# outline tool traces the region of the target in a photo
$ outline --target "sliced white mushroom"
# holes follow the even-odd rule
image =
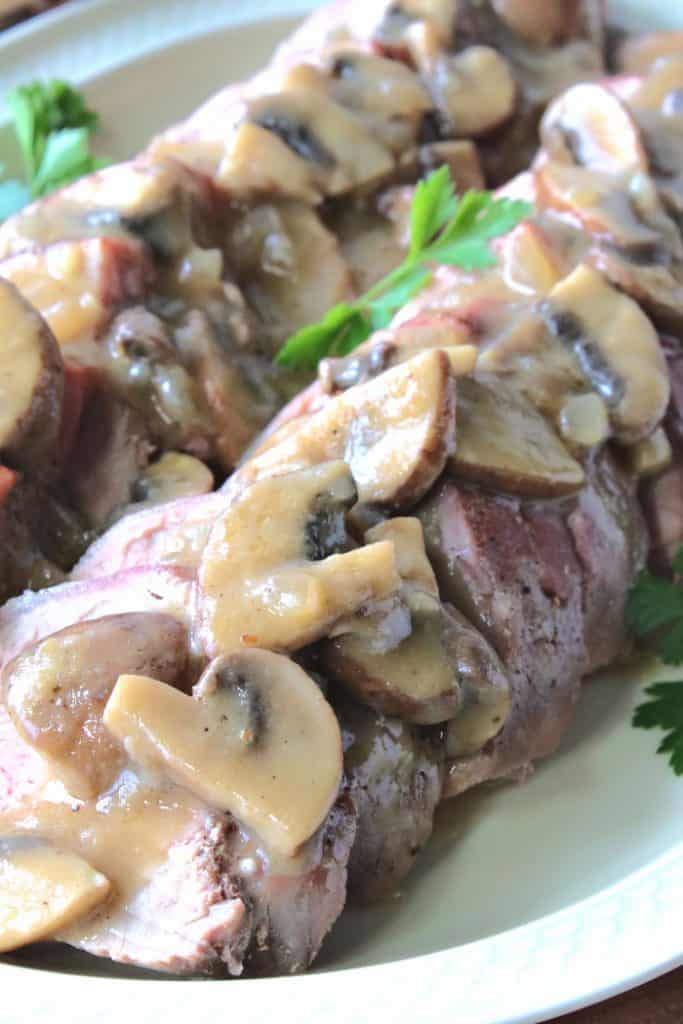
[[[580,5],[575,2],[548,2],[548,0],[491,0],[491,5],[500,18],[513,33],[534,47],[551,47],[575,36],[577,27],[577,12]]]
[[[457,418],[457,447],[450,461],[451,472],[456,476],[525,497],[555,497],[575,492],[583,486],[585,479],[581,465],[574,459],[544,416],[521,394],[504,382],[492,377],[480,380],[464,378],[459,384]]]
[[[348,48],[336,48],[324,56],[324,63],[330,79],[330,92],[336,102],[362,116],[365,123],[387,147],[399,155],[418,138],[422,117],[434,107],[431,96],[414,71],[402,63]]]
[[[451,47],[455,23],[455,8],[452,0],[387,0],[381,7],[381,15],[372,32],[372,41],[374,48],[390,57],[401,60],[406,58],[412,53],[412,44],[411,35],[418,29],[427,29],[434,38],[435,46],[446,48]]]
[[[628,450],[629,462],[629,467],[636,476],[643,478],[657,476],[669,467],[673,460],[673,454],[671,444],[664,429],[660,427],[648,437],[640,441]]]
[[[320,657],[325,672],[354,695],[357,700],[385,714],[418,724],[435,724],[448,721],[453,728],[451,747],[478,749],[502,727],[510,708],[509,683],[497,657],[482,635],[452,608],[442,605],[438,598],[417,589],[404,590],[403,599],[409,613],[409,632],[392,647],[373,625],[373,610],[368,608],[369,623],[365,623],[363,613],[346,626],[346,631],[321,644]]]
[[[53,460],[61,422],[64,381],[61,354],[50,329],[34,309],[25,301],[14,287],[0,278],[0,454],[13,465],[40,472]]]
[[[336,620],[357,610],[365,602],[384,598],[397,590],[400,582],[396,570],[393,544],[384,542],[353,550],[344,519],[356,499],[356,488],[344,462],[331,462],[293,473],[254,482],[215,522],[203,557],[200,572],[203,644],[212,657],[247,645],[279,650],[295,650],[323,636]]]
[[[336,799],[342,775],[342,743],[337,719],[315,682],[297,665],[281,655],[255,649],[238,652],[212,663],[189,697],[155,679],[137,676],[121,676],[104,712],[104,723],[135,761],[152,769],[163,770],[173,781],[193,791],[212,806],[231,813],[246,826],[253,829],[276,850],[291,856],[320,826]]]
[[[562,436],[570,446],[581,448],[590,448],[600,445],[608,439],[611,433],[608,410],[605,401],[595,392],[569,396],[559,412],[558,425]]]
[[[161,504],[175,500],[209,493],[213,489],[214,479],[211,470],[200,460],[184,453],[167,451],[155,462],[148,466],[143,476],[138,479],[134,486],[134,496],[136,500],[136,510]]]
[[[28,944],[50,938],[66,926],[85,916],[106,900],[112,890],[108,879],[75,854],[32,837],[16,835],[0,837],[0,953],[7,953]]]
[[[439,53],[423,62],[421,69],[430,86],[435,104],[449,127],[449,133],[459,137],[479,137],[487,134],[505,122],[514,113],[517,97],[517,86],[506,58],[491,47],[478,45],[469,47],[457,55]]]
[[[377,543],[383,541],[391,541],[395,547],[397,569],[405,589],[406,585],[438,599],[439,594],[437,580],[426,552],[422,524],[419,519],[412,517],[397,517],[385,521],[371,528],[364,534],[365,544]]]
[[[631,192],[629,179],[621,180],[621,187],[613,174],[593,170],[543,157],[537,161],[534,170],[534,178],[538,193],[538,205],[572,219],[576,227],[585,229],[591,236],[608,239],[613,245],[636,254],[656,254],[662,250],[662,232],[660,228],[664,214],[653,186],[649,215],[646,220],[638,208],[638,195]],[[640,188],[644,179],[641,171],[634,176]]]
[[[318,320],[334,305],[352,298],[352,282],[349,268],[335,236],[326,228],[314,210],[300,202],[284,201],[277,204],[258,205],[242,212],[230,230],[227,244],[232,266],[246,298],[267,335],[278,345],[297,330]]]
[[[626,443],[633,443],[650,435],[664,417],[670,396],[669,375],[657,333],[648,318],[633,299],[617,290],[599,273],[583,263],[551,291],[549,298],[549,323],[560,340],[572,350],[588,383],[607,403],[616,438]]]
[[[373,379],[332,398],[318,412],[302,421],[298,429],[245,465],[234,482],[245,482],[343,457],[350,467],[361,502],[399,508],[417,502],[439,476],[454,445],[455,385],[448,357],[444,352],[436,349],[419,354]]]
[[[247,102],[247,120],[277,136],[294,153],[309,164],[315,171],[315,178],[325,195],[337,195],[379,180],[393,169],[394,161],[388,150],[373,138],[360,119],[326,96],[316,91],[293,89],[284,92],[252,99]]]
[[[291,149],[279,136],[259,125],[245,122],[236,129],[226,142],[225,149],[216,171],[216,182],[238,199],[246,201],[261,196],[281,196],[316,204],[323,198],[323,183],[318,169]]]
[[[424,177],[435,170],[447,165],[458,193],[463,193],[470,189],[482,190],[485,186],[484,174],[476,145],[471,140],[459,139],[432,142],[419,146],[416,150],[405,153],[400,162],[399,167],[417,177]]]
[[[583,83],[571,88],[551,104],[543,119],[541,127],[541,139],[547,154],[553,159],[586,167],[612,175],[637,170],[648,171],[649,163],[638,126],[626,107],[608,87],[597,84]]]
[[[512,291],[527,295],[546,295],[562,278],[565,272],[562,259],[546,233],[534,223],[524,221],[495,244],[499,257],[500,271],[506,284]]]
[[[43,757],[73,795],[84,800],[94,797],[111,786],[125,764],[125,753],[102,726],[102,712],[119,675],[126,672],[152,673],[170,684],[182,682],[188,661],[188,639],[186,627],[170,615],[147,613],[127,613],[80,623],[47,637],[21,654],[7,665],[2,674],[2,695],[13,722],[21,737]]]

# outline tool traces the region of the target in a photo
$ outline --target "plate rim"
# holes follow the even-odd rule
[[[288,996],[295,998],[298,1019],[317,1021],[323,1011],[333,1024],[358,1016],[366,1020],[371,1003],[379,1009],[379,1017],[400,1024],[414,1024],[416,1014],[428,1007],[430,1017],[453,1012],[453,989],[458,990],[458,1024],[537,1024],[610,998],[683,965],[683,946],[676,909],[683,902],[683,847],[681,843],[646,866],[586,899],[513,929],[449,949],[383,964],[316,972],[293,978],[253,979],[231,984],[231,1010],[239,1012],[241,1024],[260,1023],[269,1009],[280,1013]],[[4,91],[25,50],[39,49],[41,62],[59,70],[69,49],[71,33],[88,39],[69,63],[69,79],[79,84],[125,68],[134,61],[219,27],[299,14],[317,5],[313,0],[254,0],[237,8],[232,0],[79,0],[6,31],[0,37],[0,68],[0,91]],[[14,1024],[33,1024],[47,1012],[55,1019],[55,1007],[64,999],[70,1024],[85,1024],[92,1019],[88,991],[107,1002],[103,1024],[112,1008],[118,1016],[123,1005],[129,1020],[145,1020],[165,1008],[173,1021],[191,1011],[195,1021],[202,1024],[223,1009],[223,985],[180,984],[174,979],[156,980],[95,977],[47,970],[0,961],[4,1005],[12,1008]],[[26,981],[37,978],[31,1005],[26,1007]],[[161,36],[148,28],[155,15],[166,26]],[[330,992],[338,991],[340,1017],[330,1006]],[[505,991],[505,1011],[496,1006],[500,991]],[[141,7],[146,30],[140,31]]]

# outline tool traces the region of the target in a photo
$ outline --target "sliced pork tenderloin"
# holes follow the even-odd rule
[[[524,778],[535,760],[556,750],[580,693],[582,677],[624,651],[623,603],[629,586],[643,563],[648,538],[629,481],[607,460],[594,470],[594,481],[584,489],[575,510],[553,503],[530,505],[444,480],[420,509],[428,550],[443,596],[470,618],[495,647],[509,673],[513,691],[513,709],[500,734],[477,755],[451,762],[445,792],[453,796],[481,782],[504,777]]]
[[[345,751],[344,762],[351,795],[358,812],[357,832],[349,863],[349,895],[358,903],[375,902],[392,896],[413,867],[416,857],[431,835],[435,810],[441,798],[443,771],[443,751],[439,739],[439,730],[419,728],[382,715],[338,695],[332,695],[332,701],[341,723]]]

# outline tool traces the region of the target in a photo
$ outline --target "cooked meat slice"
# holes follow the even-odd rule
[[[389,718],[333,695],[333,703],[340,719],[345,749],[345,768],[351,795],[358,812],[358,828],[349,863],[349,893],[352,899],[363,903],[374,902],[393,895],[413,866],[416,856],[431,834],[435,809],[441,797],[442,783],[442,757],[436,733]]]
[[[192,569],[198,568],[213,522],[227,507],[227,498],[219,492],[173,501],[157,507],[127,514],[91,546],[72,572],[71,579],[78,580],[109,576],[121,571],[144,566],[177,565]]]
[[[56,938],[98,956],[158,971],[187,975],[259,973],[294,973],[308,967],[345,903],[347,860],[355,832],[355,811],[346,796],[335,805],[322,827],[296,860],[277,861],[268,857],[255,838],[229,818],[211,814],[200,804],[185,801],[176,791],[144,785],[129,772],[107,798],[116,822],[112,831],[101,832],[98,846],[90,848],[86,829],[81,838],[87,849],[76,848],[102,867],[106,863],[115,886],[115,900],[59,934]],[[50,781],[41,759],[20,739],[5,711],[0,707],[0,823],[14,823],[39,810],[44,786]],[[64,840],[74,819],[70,802],[47,818]],[[79,830],[92,815],[101,816],[92,803],[79,804]],[[136,850],[136,859],[120,856],[126,846]]]
[[[77,438],[66,471],[63,484],[73,504],[90,528],[102,530],[117,511],[132,501],[134,485],[148,464],[153,449],[144,421],[140,415],[102,386],[93,390],[81,417]]]
[[[10,601],[0,609],[0,668],[6,664],[27,647],[50,635],[76,623],[122,613],[151,611],[173,615],[185,623],[191,621],[195,597],[194,575],[181,568],[142,568],[133,569],[100,579],[89,579],[66,583],[37,593],[30,591]]]
[[[295,862],[280,863],[253,856],[253,840],[242,829],[232,828],[228,841],[231,854],[231,874],[248,909],[250,935],[244,958],[244,970],[249,975],[291,974],[304,970],[312,963],[331,927],[342,911],[346,900],[347,867],[356,834],[357,814],[354,801],[348,794],[342,796],[329,813],[326,821],[311,842],[305,855]]]
[[[645,486],[643,496],[643,505],[652,540],[652,547],[650,559],[655,571],[670,572],[676,555],[683,540],[683,465],[678,464],[672,467],[651,483]]]
[[[623,603],[627,590],[643,562],[647,539],[630,482],[607,457],[597,462],[575,509],[567,512],[550,504],[532,506],[443,482],[421,510],[428,550],[444,597],[460,608],[494,645],[511,677],[514,706],[503,730],[479,755],[451,763],[446,792],[454,795],[484,780],[509,776],[524,777],[535,760],[553,752],[565,731],[584,675],[608,662],[624,649]]]
[[[477,755],[453,763],[448,784],[449,793],[459,792],[485,780],[513,775],[524,776],[535,759],[554,751],[566,727],[588,663],[585,648],[581,572],[563,516],[551,506],[524,507],[518,502],[443,482],[421,510],[427,546],[444,598],[454,604],[481,630],[497,650],[509,675],[512,688],[512,710],[501,733]]]
[[[648,536],[642,512],[636,497],[635,484],[608,454],[603,454],[588,469],[588,483],[579,496],[578,505],[567,520],[582,571],[585,644],[588,656],[588,671],[592,672],[628,655],[632,645],[627,633],[624,613],[625,598],[630,585],[647,560]]]

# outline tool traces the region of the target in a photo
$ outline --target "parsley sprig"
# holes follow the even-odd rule
[[[347,355],[377,330],[387,327],[397,312],[431,281],[435,265],[457,266],[465,270],[485,269],[496,265],[497,260],[489,244],[491,240],[506,234],[533,211],[527,202],[505,198],[497,199],[490,192],[470,191],[457,198],[449,167],[443,167],[418,184],[412,201],[410,247],[402,264],[355,302],[336,305],[316,324],[305,327],[290,338],[277,355],[276,361],[282,365],[313,371],[324,357]]]
[[[55,80],[45,83],[36,82],[18,88],[8,95],[7,102],[13,117],[13,125],[22,156],[25,180],[11,179],[0,183],[0,221],[16,212],[29,202],[65,185],[88,173],[106,165],[106,161],[98,160],[90,151],[90,138],[99,126],[99,116],[88,108],[82,95],[63,81]]]
[[[656,651],[664,665],[677,666],[683,665],[683,586],[645,571],[640,574],[628,598],[626,609],[627,623],[636,636],[653,638]],[[658,682],[644,691],[650,699],[636,708],[633,718],[633,726],[646,729],[659,728],[665,730],[665,736],[658,748],[658,753],[669,755],[669,763],[677,775],[683,776],[683,680]],[[683,546],[674,560],[673,570],[678,578],[683,577]]]

